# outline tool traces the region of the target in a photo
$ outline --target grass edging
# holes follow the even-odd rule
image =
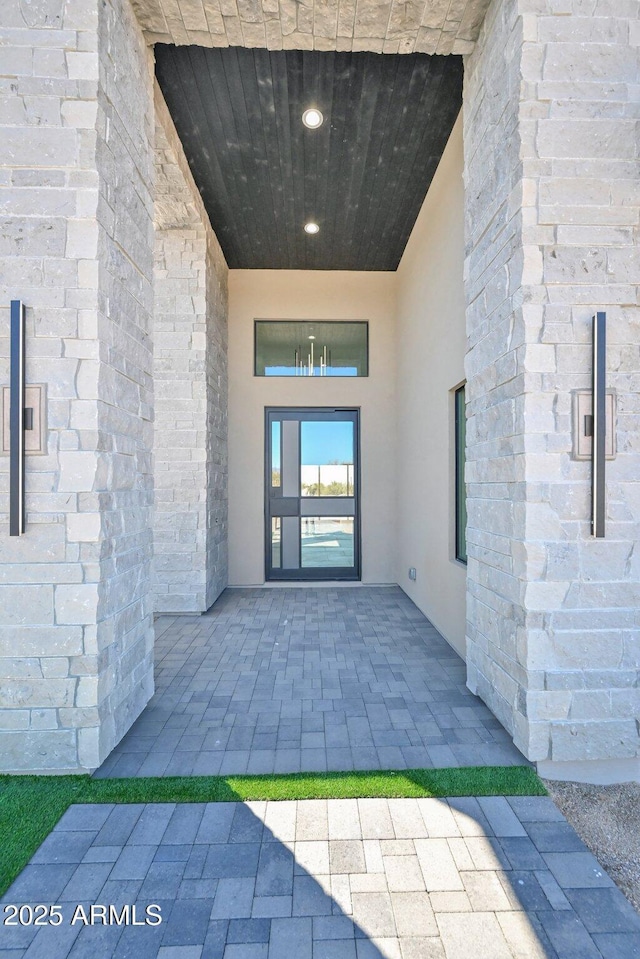
[[[0,776],[0,896],[5,892],[70,805],[76,803],[168,803],[335,798],[406,798],[431,797],[547,795],[546,788],[530,766],[498,767],[497,766],[362,772],[306,773],[234,776],[157,777],[114,779],[94,779],[89,776]]]

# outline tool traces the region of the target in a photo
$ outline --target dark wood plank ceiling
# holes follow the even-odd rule
[[[396,270],[462,103],[462,57],[294,51],[156,45],[157,76],[212,223],[230,268],[354,270]],[[322,111],[325,123],[317,130],[308,130],[301,121],[302,112],[313,105]],[[319,223],[320,233],[307,237],[302,228],[309,219]]]

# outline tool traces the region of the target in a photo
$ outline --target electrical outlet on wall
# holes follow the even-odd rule
[[[417,580],[416,579],[416,568],[414,567],[410,567],[408,573],[409,579],[413,581]]]

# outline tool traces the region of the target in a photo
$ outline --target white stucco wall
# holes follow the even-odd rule
[[[465,605],[466,567],[455,560],[454,408],[452,391],[464,381],[464,359],[466,344],[463,275],[464,251],[464,212],[462,123],[458,118],[397,272],[397,382],[401,385],[397,394],[397,582],[463,657],[465,652]],[[408,579],[409,566],[417,568],[416,581]]]
[[[234,586],[264,583],[264,409],[268,406],[340,406],[361,408],[361,451],[362,579],[363,583],[395,583],[395,279],[394,273],[231,270],[229,276],[229,583]],[[300,379],[253,377],[253,326],[255,318],[350,320],[369,320],[369,377],[363,378]]]

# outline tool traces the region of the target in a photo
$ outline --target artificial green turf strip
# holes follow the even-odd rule
[[[116,779],[94,779],[88,776],[0,776],[0,896],[8,888],[70,805],[74,803],[127,803],[200,802],[334,798],[440,797],[510,795],[546,795],[546,790],[533,769],[527,766],[508,767],[477,767],[370,772],[305,773],[257,776],[156,777]]]

